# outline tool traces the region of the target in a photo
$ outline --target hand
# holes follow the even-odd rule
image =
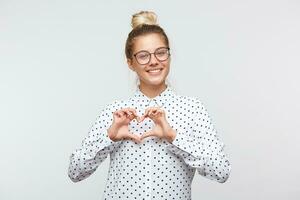
[[[136,143],[140,143],[142,141],[141,140],[140,136],[129,132],[129,128],[128,126],[130,122],[134,119],[137,119],[135,120],[139,121],[139,118],[134,108],[123,108],[113,113],[113,120],[112,124],[108,130],[108,135],[111,140],[116,142],[117,141],[124,139],[130,139],[136,142]]]
[[[167,121],[166,118],[165,111],[159,107],[149,107],[151,108],[147,108],[144,114],[138,121],[138,122],[142,122],[146,117],[148,117],[154,121],[155,125],[152,130],[149,131],[144,133],[141,137],[141,141],[142,140],[147,137],[151,136],[155,136],[161,139],[165,139],[170,142],[171,142],[175,139],[176,135],[176,133],[171,127]]]

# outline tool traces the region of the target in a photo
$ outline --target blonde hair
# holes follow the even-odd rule
[[[152,11],[141,11],[132,15],[131,24],[132,29],[131,31],[128,35],[125,46],[125,52],[126,56],[128,59],[132,59],[133,55],[133,48],[135,40],[134,39],[139,36],[155,33],[159,34],[162,38],[166,46],[169,47],[169,40],[164,30],[157,22],[157,15]],[[136,86],[139,85],[139,81],[138,77],[135,78]],[[167,78],[166,81],[167,85],[171,86],[171,84]]]
[[[133,29],[143,24],[155,25],[159,25],[157,23],[157,16],[154,12],[150,11],[140,11],[140,12],[133,15],[132,16],[131,25]]]
[[[141,11],[132,15],[131,23],[132,29],[131,31],[128,35],[125,46],[125,53],[127,58],[130,59],[132,58],[132,54],[134,43],[134,39],[139,36],[155,33],[159,34],[163,39],[166,46],[169,47],[169,40],[164,30],[159,25],[157,22],[157,16],[154,12],[150,11]]]

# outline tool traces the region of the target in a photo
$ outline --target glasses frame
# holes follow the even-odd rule
[[[152,54],[154,54],[155,58],[159,61],[162,62],[166,60],[170,57],[171,53],[170,55],[170,47],[160,47],[158,48],[152,53],[148,52],[150,51],[143,50],[139,51],[134,54],[133,55],[138,63],[141,65],[145,65],[149,64],[150,60],[151,62],[151,58]],[[144,52],[150,55],[149,60],[148,62],[143,64],[139,63],[138,59],[136,57],[137,54],[142,52],[143,52]],[[166,59],[162,60],[161,61],[158,57],[157,59],[156,52],[161,49],[167,49],[168,53],[168,57]]]

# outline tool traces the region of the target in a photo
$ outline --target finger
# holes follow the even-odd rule
[[[149,117],[148,112],[148,110],[146,113],[139,118],[139,120],[140,118],[139,123],[142,122],[145,118]]]
[[[126,117],[132,118],[133,114],[129,111],[128,110],[124,110],[124,113],[126,113]]]
[[[152,108],[151,108],[148,114],[151,119],[152,119],[157,116],[158,108],[156,107]]]
[[[149,108],[148,116],[153,115],[153,111],[154,112],[156,108],[154,107],[150,107],[152,108]]]
[[[125,113],[126,113],[127,108],[126,110],[126,108],[123,108],[118,111]]]
[[[148,131],[141,135],[141,140],[143,140],[145,138],[152,136],[156,136],[154,132],[151,130],[149,131]]]
[[[115,112],[113,112],[113,116],[118,116],[118,114],[115,110]]]
[[[152,111],[152,115],[155,116],[157,116],[159,113],[159,109],[157,108],[158,109],[153,109]]]
[[[138,121],[138,116],[135,110],[136,109],[131,108],[127,107],[129,108],[125,108],[121,109],[125,112],[126,112],[127,116],[129,116],[130,119],[133,120],[135,118],[137,118]]]
[[[136,119],[138,122],[139,118],[139,117],[133,113],[131,112],[133,111],[127,111],[130,113],[128,115],[130,120]]]
[[[138,122],[140,123],[141,122],[147,117],[148,117],[149,108],[147,108],[142,116],[140,117]]]
[[[144,115],[142,116],[141,117],[139,121],[140,122],[141,122],[147,117],[148,117],[152,119],[153,116],[152,113],[154,110],[159,109],[155,107],[149,107],[151,108],[147,108],[145,111]]]
[[[121,114],[120,111],[115,111],[114,114],[114,116],[121,117],[123,116]]]
[[[138,123],[142,122],[146,117],[146,115],[144,115],[138,118]]]
[[[132,113],[133,113],[134,117],[137,121],[139,121],[139,117],[140,118],[137,113],[135,109],[131,108],[130,109]]]
[[[148,114],[149,116],[153,116],[153,113],[154,109],[152,108],[150,108]]]
[[[124,110],[120,110],[119,112],[122,118],[124,115],[126,117],[127,114],[126,113]]]
[[[129,108],[129,110],[132,114],[132,119],[136,119],[138,122],[139,118],[139,117],[135,110],[136,109]]]
[[[126,108],[123,108],[118,111],[125,113],[126,113]]]
[[[135,109],[133,108],[129,108],[131,107],[127,108],[127,110],[131,111],[135,116],[138,116]]]
[[[162,116],[164,115],[164,111],[161,109],[159,109],[158,112],[159,115]]]

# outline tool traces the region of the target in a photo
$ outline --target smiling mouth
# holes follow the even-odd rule
[[[158,68],[160,69],[152,69],[145,71],[148,73],[152,75],[156,75],[161,73],[160,72],[164,69],[162,68]]]

